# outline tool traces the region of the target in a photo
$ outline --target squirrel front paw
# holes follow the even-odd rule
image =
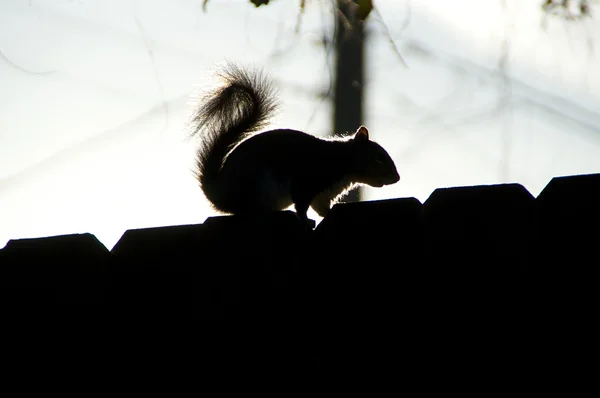
[[[306,218],[304,221],[304,227],[305,231],[309,230],[313,230],[315,228],[316,224],[315,220],[310,219]]]
[[[307,216],[306,212],[301,212],[303,213],[296,212],[297,217],[298,217],[303,224],[303,228],[305,231],[312,230],[315,228],[316,224],[315,220],[309,219]]]

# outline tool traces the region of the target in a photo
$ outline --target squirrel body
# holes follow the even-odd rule
[[[277,129],[258,133],[271,119],[278,107],[277,99],[270,83],[262,73],[243,69],[235,65],[228,65],[220,75],[225,80],[224,84],[204,97],[193,118],[193,134],[199,132],[204,136],[197,153],[197,167],[196,174],[204,194],[215,209],[221,212],[235,214],[254,214],[264,212],[282,210],[294,205],[297,215],[305,221],[309,205],[322,217],[327,214],[333,204],[348,191],[360,184],[378,187],[395,183],[399,178],[394,162],[382,147],[369,139],[368,130],[362,125],[351,138],[320,138],[301,131],[289,129]]]

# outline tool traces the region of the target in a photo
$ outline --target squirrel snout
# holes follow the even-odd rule
[[[391,185],[397,183],[400,179],[400,175],[395,169],[394,172],[384,176],[381,180],[382,184],[382,186],[385,185]]]
[[[394,166],[393,170],[390,170],[390,174],[389,172],[384,178],[386,181],[385,180],[385,185],[390,185],[395,183],[399,181],[400,180],[400,176],[395,167]]]
[[[366,183],[371,186],[376,187],[382,187],[387,185],[391,185],[399,181],[400,177],[398,173],[394,172],[386,175],[382,175],[378,177],[374,178],[372,178],[369,182],[368,180],[364,181]]]

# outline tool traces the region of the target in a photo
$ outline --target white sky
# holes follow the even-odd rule
[[[215,64],[228,60],[265,67],[279,87],[284,109],[276,125],[306,130],[319,136],[330,132],[330,106],[315,95],[329,86],[328,61],[320,44],[320,35],[331,31],[332,14],[327,1],[309,1],[299,34],[295,33],[299,1],[273,0],[269,6],[256,9],[245,0],[210,0],[205,14],[198,0],[159,1],[87,0],[0,0],[0,248],[8,239],[85,232],[94,233],[110,250],[126,229],[202,222],[212,214],[192,176],[195,142],[185,140],[190,94]],[[600,9],[594,9],[599,19],[573,22],[549,18],[546,29],[542,29],[539,0],[413,0],[374,0],[385,23],[409,68],[402,67],[376,14],[371,14],[367,27],[370,32],[367,54],[367,100],[364,121],[375,139],[389,150],[403,179],[395,186],[367,190],[367,198],[415,197],[423,202],[436,187],[519,182],[537,196],[552,176],[600,172],[600,44]],[[507,49],[505,76],[497,67],[503,48]]]

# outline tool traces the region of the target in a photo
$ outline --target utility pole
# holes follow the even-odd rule
[[[364,41],[365,37],[363,23],[358,14],[358,0],[337,0],[338,10],[336,17],[336,53],[334,99],[334,109],[333,126],[334,132],[352,134],[362,124],[363,110]],[[359,201],[361,197],[360,189],[356,189],[343,200],[350,202]]]

